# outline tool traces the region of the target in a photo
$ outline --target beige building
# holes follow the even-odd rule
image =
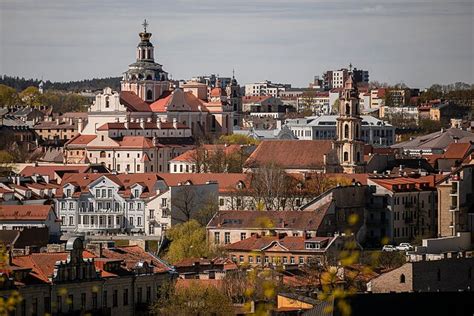
[[[423,260],[408,262],[398,268],[382,274],[374,278],[366,285],[369,292],[377,293],[406,292],[448,292],[469,291],[474,286],[474,279],[471,277],[474,269],[474,258],[470,257],[465,257],[465,253],[454,253],[450,255],[446,253],[444,258],[439,260]]]
[[[443,177],[436,184],[438,199],[438,236],[443,237],[452,236],[456,236],[458,232],[469,232],[474,233],[474,213],[472,213],[474,206],[473,196],[474,190],[474,165],[466,165],[456,169],[449,174]]]
[[[6,267],[9,277],[0,290],[2,296],[9,296],[12,290],[17,290],[23,299],[13,312],[13,315],[77,314],[108,315],[114,314],[131,315],[140,315],[147,314],[149,307],[157,298],[159,289],[163,282],[170,279],[170,268],[160,260],[136,246],[122,247],[116,247],[109,249],[102,249],[95,253],[84,249],[83,242],[78,238],[71,238],[67,243],[64,252],[36,253],[11,258],[11,264]]]

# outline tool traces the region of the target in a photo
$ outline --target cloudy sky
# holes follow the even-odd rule
[[[176,79],[183,79],[202,74],[216,73],[229,76],[235,67],[237,80],[242,83],[266,80],[291,83],[295,86],[306,86],[314,75],[321,75],[324,70],[343,67],[351,63],[360,68],[369,70],[371,80],[393,83],[404,82],[410,86],[423,88],[433,83],[474,82],[474,0],[287,0],[158,0],[152,1],[94,0],[0,0],[0,74],[49,79],[53,81],[77,80],[96,77],[119,76],[135,58],[135,50],[142,21],[147,18],[155,47],[155,58]]]

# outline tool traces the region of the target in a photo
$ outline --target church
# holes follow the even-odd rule
[[[147,31],[148,24],[145,19],[143,25],[144,29],[139,34],[140,41],[136,49],[136,61],[129,65],[128,69],[123,75],[121,83],[121,91],[117,92],[107,88],[100,94],[96,96],[96,100],[91,106],[88,113],[88,123],[83,130],[82,135],[94,135],[98,129],[107,123],[146,120],[168,122],[176,121],[190,128],[194,137],[218,137],[223,134],[232,134],[234,122],[234,113],[237,108],[235,103],[238,98],[236,94],[239,90],[235,77],[226,89],[214,88],[210,93],[198,91],[188,90],[174,87],[162,65],[156,62],[154,56],[155,50],[151,41],[152,33]]]

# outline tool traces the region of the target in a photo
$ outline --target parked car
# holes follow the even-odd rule
[[[407,243],[400,243],[397,247],[396,245],[396,249],[400,251],[409,251],[413,250],[413,246],[411,244]]]
[[[397,248],[395,246],[391,245],[384,245],[382,249],[382,251],[387,252],[392,252],[397,251]]]

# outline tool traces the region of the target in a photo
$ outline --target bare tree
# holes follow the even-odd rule
[[[172,206],[179,214],[175,218],[184,222],[190,220],[192,216],[193,211],[196,209],[197,205],[196,206],[198,199],[194,187],[190,185],[183,185],[178,188],[177,196],[174,201]]]

